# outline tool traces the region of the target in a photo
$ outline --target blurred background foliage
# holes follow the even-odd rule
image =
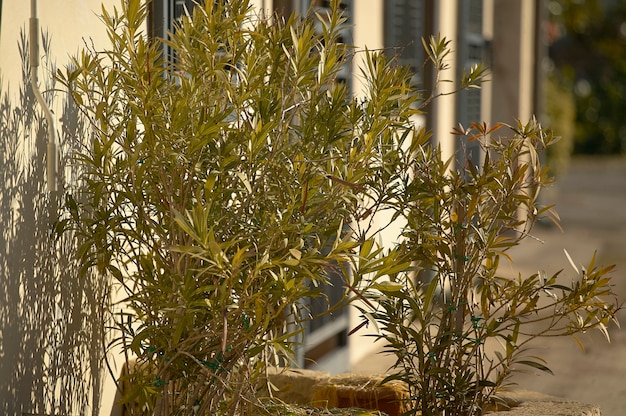
[[[626,148],[626,0],[553,0],[548,2],[549,16],[547,34],[551,64],[546,87],[546,114],[552,128],[563,136],[562,150],[567,152],[570,148],[576,154],[623,154]]]

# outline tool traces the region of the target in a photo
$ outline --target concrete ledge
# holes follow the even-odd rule
[[[499,392],[498,399],[505,404],[497,410],[485,413],[491,416],[601,416],[601,412],[598,406],[581,403],[522,389]],[[290,369],[268,369],[269,383],[276,389],[273,393],[274,397],[287,403],[306,405],[314,404],[319,398],[316,394],[321,386],[336,384],[339,379],[346,380],[351,376],[330,377],[328,373],[307,370]],[[370,383],[380,381],[383,377],[374,375],[369,377]],[[364,375],[355,375],[355,379],[363,384]],[[394,410],[389,414],[395,414]]]
[[[598,406],[576,402],[527,390],[515,390],[513,391],[500,392],[499,397],[511,408],[508,410],[496,411],[488,414],[495,416],[601,416],[601,411]]]
[[[408,395],[405,384],[398,382],[391,382],[381,386],[380,383],[385,376],[377,376],[346,374],[332,377],[327,373],[308,370],[292,369],[278,369],[274,368],[268,370],[268,379],[270,388],[273,388],[273,397],[285,403],[311,406],[319,408],[338,409],[355,408],[379,411],[389,416],[398,416],[409,410],[405,406]]]
[[[330,378],[330,373],[301,369],[273,368],[268,368],[267,372],[269,385],[268,388],[272,389],[272,396],[286,403],[306,405],[312,403],[314,387],[323,380]]]
[[[401,404],[401,399],[405,397],[406,390],[399,385],[381,387],[377,384],[385,377],[380,375],[346,375],[331,377],[328,373],[309,370],[277,368],[269,368],[267,372],[268,378],[261,383],[260,394],[267,395],[270,388],[273,397],[287,404],[306,406],[354,407],[384,411],[388,416],[401,415],[406,409]],[[601,411],[598,406],[576,402],[532,391],[518,389],[500,392],[497,399],[501,403],[496,410],[486,412],[485,415],[494,416],[601,416]],[[126,413],[121,405],[117,404],[110,415],[121,415]]]

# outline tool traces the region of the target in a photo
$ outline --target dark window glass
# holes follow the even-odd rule
[[[425,0],[386,0],[384,4],[384,43],[386,52],[391,56],[397,56],[399,65],[410,66],[415,73],[422,65],[424,58],[424,54],[421,40],[424,35],[425,17]]]
[[[483,0],[469,0],[460,3],[459,18],[459,79],[464,68],[468,69],[484,61],[485,41],[483,35]],[[458,96],[458,114],[459,122],[467,127],[472,122],[480,122],[482,119],[481,107],[482,103],[480,88],[461,91]],[[465,158],[469,158],[474,164],[478,165],[480,160],[480,148],[477,141],[472,142],[464,142],[463,145],[465,149]],[[459,159],[459,163],[463,162]]]
[[[149,32],[150,36],[164,39],[168,39],[168,33],[175,31],[176,21],[186,14],[191,14],[193,9],[198,3],[198,1],[190,0],[154,0],[150,3],[149,26]],[[172,62],[175,58],[170,50],[164,45],[164,55]]]

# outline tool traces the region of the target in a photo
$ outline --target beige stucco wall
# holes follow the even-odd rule
[[[384,45],[383,0],[369,0],[365,4],[361,4],[357,1],[353,3],[354,7],[352,16],[354,25],[353,30],[353,40],[357,52],[354,56],[353,65],[353,90],[356,96],[364,96],[364,94],[360,68],[365,68],[365,56],[363,52],[366,48],[371,51],[382,49]],[[370,324],[369,329],[364,327],[348,338],[348,362],[344,364],[343,371],[354,370],[358,372],[358,368],[354,368],[360,361],[374,353],[378,345],[373,345],[372,338],[365,335],[373,333],[373,329]],[[361,324],[363,319],[356,308],[351,307],[349,323],[349,331]],[[387,222],[384,218],[377,218],[373,226],[377,227]],[[389,230],[393,232],[398,230]]]
[[[515,117],[526,122],[534,111],[533,100],[535,65],[534,37],[536,20],[535,11],[535,2],[520,0],[494,0],[492,71],[493,75],[493,91],[491,111],[494,121],[502,121],[510,123]]]
[[[436,95],[443,94],[434,101],[431,117],[433,121],[432,134],[440,148],[444,159],[448,159],[452,157],[455,151],[455,137],[450,133],[456,124],[456,95],[448,95],[458,87],[456,83],[450,82],[441,82],[435,92]],[[452,52],[445,61],[448,67],[439,74],[441,80],[455,80],[458,69],[458,59],[455,52],[459,48],[456,44],[457,40],[458,22],[457,18],[459,5],[457,0],[440,0],[435,3],[435,13],[433,33],[439,34],[452,42],[451,47]]]
[[[38,0],[36,9],[40,30],[49,35],[51,47],[48,58],[59,67],[65,66],[69,61],[70,55],[75,55],[87,43],[97,48],[106,44],[107,40],[104,26],[99,19],[103,2],[108,8],[118,4],[120,0]],[[18,103],[18,91],[22,84],[22,62],[18,46],[21,34],[28,35],[29,21],[31,14],[31,2],[27,0],[3,0],[2,5],[2,21],[0,37],[0,75],[2,79],[0,90],[3,94],[9,91],[14,106]],[[26,413],[46,411],[41,408],[42,398],[37,396],[37,384],[51,382],[44,380],[32,380],[32,386],[27,382],[21,382],[15,386],[10,398],[0,396],[0,401],[7,400],[20,401],[13,404],[13,409],[20,409]],[[5,331],[2,341],[2,351],[26,348],[26,341],[18,337],[25,331],[17,331],[18,339],[12,336],[11,322],[2,321],[5,326],[0,329]],[[114,383],[109,379],[103,387],[101,415],[110,415],[115,391]],[[27,232],[38,227],[34,224],[28,225],[29,218],[20,218],[25,214],[16,207],[24,205],[19,199],[25,196],[14,196],[0,195],[3,198],[13,198],[13,216]],[[23,143],[14,157],[18,160],[32,160],[34,148]],[[16,364],[3,362],[1,367],[13,371],[17,368],[27,376],[29,363]],[[22,285],[38,285],[38,277],[20,278],[33,280],[22,280]],[[51,75],[43,72],[49,70],[42,62],[38,72],[41,80]],[[15,245],[24,244],[9,240],[7,250],[15,249]],[[41,184],[31,183],[33,192],[38,192],[42,188]],[[33,350],[32,354],[46,355],[46,349],[42,349],[38,352]],[[45,175],[34,175],[35,180],[45,181]],[[30,126],[29,136],[38,131],[35,126]],[[55,111],[56,123],[62,111]],[[40,44],[40,58],[44,53],[43,45]],[[4,354],[0,354],[0,360],[7,359]],[[9,275],[12,282],[19,278]],[[47,399],[48,404],[58,399]],[[3,289],[9,282],[2,282]],[[90,414],[90,410],[84,409],[85,414]],[[58,386],[59,392],[66,387]],[[87,361],[87,357],[76,357]],[[11,300],[16,296],[7,295]],[[38,309],[35,305],[28,308]],[[24,309],[25,305],[16,307]],[[49,97],[45,91],[44,96]],[[9,373],[2,376],[8,377]],[[22,293],[27,289],[21,289]]]
[[[37,6],[37,13],[41,30],[50,34],[51,38],[51,55],[60,67],[68,61],[68,56],[77,52],[83,45],[84,40],[93,41],[96,46],[102,45],[106,40],[104,29],[98,17],[103,3],[109,6],[118,4],[118,0],[39,0]],[[21,77],[21,63],[18,50],[18,43],[21,29],[28,33],[29,18],[31,13],[30,0],[3,0],[2,23],[0,39],[0,70],[5,82],[13,84],[19,81]]]
[[[352,13],[353,25],[353,41],[357,51],[354,57],[353,64],[353,87],[355,95],[359,96],[363,96],[363,85],[360,79],[360,68],[364,68],[364,53],[358,53],[366,48],[371,51],[379,50],[383,48],[384,44],[384,26],[383,22],[384,10],[383,0],[367,0],[366,4],[355,2]]]

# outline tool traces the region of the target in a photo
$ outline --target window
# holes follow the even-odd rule
[[[459,58],[460,66],[459,70],[481,63],[483,59],[484,42],[482,21],[483,15],[483,7],[482,0],[469,0],[464,2],[460,5],[459,16]],[[481,116],[480,105],[480,90],[474,89],[461,93],[459,113],[461,123],[465,124],[475,121],[480,121]],[[459,72],[459,79],[462,73]]]
[[[351,9],[351,2],[348,0],[342,0],[339,4],[339,8],[344,18],[348,19],[340,30],[338,42],[345,44],[352,44],[352,40],[351,17],[350,13]],[[331,5],[331,0],[300,0],[300,13],[306,13],[312,6],[314,11],[319,16],[323,18],[330,11]],[[336,78],[338,82],[350,84],[351,72],[351,60],[347,59]],[[322,28],[320,23],[319,31],[321,32]]]
[[[168,39],[168,33],[173,32],[175,28],[174,23],[188,12],[190,13],[197,4],[195,0],[153,0],[150,4],[149,22],[148,23],[150,36],[164,39]],[[172,62],[175,58],[167,46],[164,46],[164,55]]]
[[[421,39],[425,34],[425,0],[385,0],[384,13],[384,45],[388,56],[397,57],[400,65],[411,67],[412,71],[419,76],[418,72],[424,60],[424,53]]]
[[[483,34],[483,0],[467,0],[459,4],[459,66],[458,78],[460,79],[462,75],[462,70],[483,62],[484,58],[485,42]],[[482,120],[481,106],[482,104],[481,89],[468,89],[460,92],[458,96],[457,107],[458,120],[462,125],[467,127],[472,122],[478,122]],[[466,142],[462,143],[466,150],[465,158],[469,157],[474,164],[478,165],[480,158],[480,147],[478,142]]]
[[[306,308],[312,316],[323,315],[310,321],[305,328],[304,345],[297,357],[300,366],[306,368],[310,367],[325,356],[338,348],[345,347],[348,342],[347,336],[349,323],[348,308],[337,309],[333,314],[323,314],[329,307],[333,307],[342,299],[345,288],[343,277],[340,273],[330,270],[328,277],[329,283],[323,287],[323,296],[310,299]]]
[[[274,0],[273,4],[275,12],[280,16],[285,18],[286,21],[294,11],[294,5],[292,0]]]

